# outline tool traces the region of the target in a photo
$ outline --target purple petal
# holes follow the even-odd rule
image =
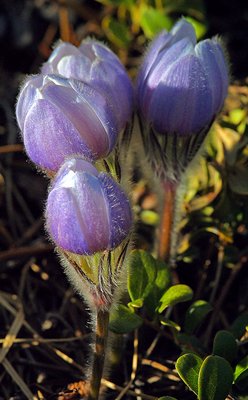
[[[107,211],[100,184],[97,178],[85,172],[78,172],[74,173],[72,172],[63,177],[61,181],[57,183],[48,196],[47,209],[47,213],[48,229],[56,243],[65,250],[80,254],[91,254],[108,248],[109,240],[109,231]]]
[[[41,69],[41,73],[45,74],[49,74],[58,73],[58,71],[57,67],[59,62],[63,57],[70,56],[75,56],[80,55],[78,48],[69,43],[65,42],[59,42],[58,44],[53,51],[50,56],[46,63],[44,63]]]
[[[107,47],[107,46],[100,42],[94,39],[87,38],[81,42],[81,44],[79,47],[79,51],[86,56],[93,62],[96,58],[104,60],[107,62],[110,62],[117,65],[124,70],[125,70],[119,59],[116,54]]]
[[[65,250],[80,254],[92,254],[97,251],[103,250],[108,247],[109,239],[109,231],[107,210],[103,194],[100,183],[98,179],[98,172],[94,166],[81,158],[77,158],[67,160],[58,173],[53,183],[48,197],[46,217],[47,217],[47,226],[55,242]]]
[[[99,90],[106,95],[111,106],[114,114],[118,123],[119,130],[123,129],[126,124],[131,118],[133,103],[133,91],[130,79],[124,70],[115,65],[106,61],[97,60],[92,64],[91,71],[88,82]]]
[[[150,120],[156,130],[161,133],[166,133],[170,134],[177,133],[181,135],[189,135],[197,132],[208,125],[213,118],[212,107],[211,89],[210,89],[207,76],[198,58],[193,55],[188,55],[183,58],[180,58],[178,62],[175,62],[172,66],[162,78],[157,88],[155,89],[150,102],[149,115]]]
[[[100,158],[107,155],[111,151],[117,136],[117,131],[116,122],[112,113],[104,96],[93,88],[86,84],[79,81],[73,80],[61,79],[61,84],[52,84],[58,82],[57,80],[53,80],[51,84],[46,85],[43,90],[43,96],[51,102],[59,107],[72,123],[87,143],[93,154],[95,154],[94,158]]]
[[[161,50],[164,46],[169,43],[171,39],[171,35],[167,32],[166,31],[162,31],[159,35],[157,35],[153,41],[152,41],[147,49],[146,53],[140,68],[138,74],[136,85],[136,88],[137,94],[139,98],[139,102],[141,102],[143,89],[142,88],[143,85],[153,65],[156,61],[158,55]]]
[[[220,45],[216,39],[209,39],[201,42],[196,46],[195,51],[200,60],[208,78],[210,88],[212,93],[213,103],[213,112],[215,115],[219,112],[223,105],[225,98],[227,94],[229,79],[228,78],[228,71],[226,62],[224,54]]]
[[[129,232],[132,222],[132,217],[129,203],[127,198],[118,184],[109,176],[103,173],[99,173],[93,165],[79,157],[67,159],[58,172],[56,177],[51,186],[47,202],[46,212],[47,228],[51,235],[55,243],[63,249],[78,254],[91,254],[108,249],[111,249],[120,244]]]
[[[19,94],[16,107],[16,115],[18,124],[21,130],[22,132],[23,130],[26,116],[28,112],[34,103],[38,98],[41,98],[41,94],[38,89],[42,86],[43,81],[43,77],[39,75],[35,76],[28,77],[28,78],[24,83]]]
[[[186,38],[176,43],[167,50],[164,54],[161,51],[161,56],[159,61],[154,66],[151,70],[147,78],[146,82],[144,82],[144,90],[142,95],[143,99],[141,105],[144,116],[147,114],[152,94],[155,88],[159,85],[161,80],[163,76],[165,76],[167,71],[172,68],[173,64],[176,63],[186,55],[194,53],[194,49],[192,43]]]
[[[41,99],[41,100],[36,101],[26,117],[23,134],[24,138],[24,142],[27,153],[33,162],[37,164],[41,167],[49,170],[56,171],[62,163],[66,156],[74,154],[82,154],[91,160],[94,156],[85,141],[76,129],[72,123],[60,109],[53,104],[46,100]]]
[[[109,223],[111,235],[110,236],[110,243],[109,247],[113,248],[119,245],[127,236],[131,228],[132,222],[132,215],[129,202],[127,197],[119,185],[115,183],[111,177],[103,173],[99,173],[99,180],[101,181],[102,187],[105,197],[109,201],[107,202],[109,217]]]
[[[107,96],[104,95],[93,87],[80,81],[76,80],[69,80],[71,87],[77,92],[78,96],[77,101],[88,106],[89,108],[95,116],[95,123],[97,123],[97,118],[108,140],[108,144],[107,153],[102,153],[102,157],[108,154],[112,149],[116,142],[118,132],[117,121],[111,106],[111,104]],[[98,141],[101,138],[97,138]],[[76,105],[74,103],[73,107]],[[91,121],[88,122],[91,123]]]
[[[58,172],[53,180],[52,187],[54,187],[58,184],[62,181],[64,177],[70,173],[74,174],[78,171],[82,171],[97,177],[99,174],[98,170],[91,163],[85,159],[80,155],[76,156],[72,156],[68,157],[64,163],[61,166]]]
[[[195,46],[197,41],[196,36],[195,30],[193,26],[183,18],[176,23],[170,32],[173,36],[173,38],[171,44],[175,44],[174,43],[183,39],[186,38]]]
[[[57,67],[57,70],[59,74],[67,78],[80,79],[78,80],[88,81],[92,63],[90,60],[79,52],[78,53],[77,55],[73,55],[65,56],[59,60]]]

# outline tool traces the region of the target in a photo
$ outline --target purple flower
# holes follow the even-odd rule
[[[227,94],[228,82],[228,68],[220,41],[216,38],[205,40],[197,44],[194,28],[182,18],[174,27],[170,33],[162,32],[151,44],[138,75],[136,93],[137,106],[143,120],[153,128],[158,133],[171,135],[175,134],[187,136],[192,134],[196,134],[203,130],[208,128],[222,107]]]
[[[91,255],[98,252],[116,247],[126,238],[131,228],[132,222],[132,215],[129,202],[127,197],[119,185],[108,175],[102,172],[98,172],[96,168],[90,163],[79,157],[75,157],[66,161],[58,172],[50,190],[47,202],[46,214],[47,228],[52,238],[57,245],[64,250],[83,255]]]
[[[92,161],[107,156],[114,147],[119,131],[113,108],[104,94],[88,84],[74,79],[68,79],[54,75],[38,75],[28,78],[22,88],[18,100],[16,110],[17,120],[21,130],[26,150],[31,160],[41,168],[52,171],[57,171],[67,156],[79,154]]]
[[[48,60],[43,66],[41,70],[42,74],[59,74],[67,78],[74,78],[88,83],[96,89],[105,93],[114,110],[117,120],[119,129],[123,129],[131,117],[133,105],[133,91],[131,82],[123,66],[117,56],[105,45],[93,39],[85,39],[78,48],[66,42],[60,42],[54,50]]]

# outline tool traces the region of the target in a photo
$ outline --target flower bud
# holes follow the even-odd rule
[[[141,69],[138,79],[137,95],[138,107],[143,117],[158,133],[172,135],[189,135],[196,134],[210,125],[222,107],[227,94],[228,82],[228,70],[223,51],[219,39],[205,40],[196,45],[196,37],[192,27],[187,21],[181,20],[170,33],[161,33],[151,46],[144,61],[144,65]]]
[[[54,50],[46,63],[42,67],[41,72],[45,74],[59,74],[65,77],[77,79],[90,84],[99,91],[101,91],[107,95],[115,113],[119,129],[123,129],[128,121],[131,119],[133,102],[133,91],[131,82],[125,70],[117,56],[105,45],[93,39],[85,39],[78,48],[66,42],[60,42]]]
[[[23,85],[17,102],[16,113],[18,123],[22,132],[26,152],[32,161],[45,170],[57,171],[67,156],[79,154],[92,161],[107,156],[114,147],[118,133],[117,121],[106,96],[86,83],[72,79],[67,79],[60,76],[50,75],[38,75],[29,78]]]
[[[151,44],[138,75],[136,89],[136,101],[142,125],[143,139],[146,149],[154,159],[162,156],[163,170],[170,170],[169,175],[177,175],[184,169],[194,156],[202,143],[207,132],[216,116],[222,108],[228,90],[228,68],[220,41],[216,38],[208,39],[196,44],[196,37],[194,28],[182,18],[174,27],[170,33],[163,31]],[[156,168],[160,169],[156,160]]]
[[[79,157],[67,160],[60,169],[51,187],[47,202],[46,214],[47,228],[54,242],[63,250],[82,255],[91,255],[97,252],[113,249],[121,243],[127,236],[131,228],[132,222],[132,215],[129,202],[127,197],[119,185],[106,173],[100,172],[90,163]]]

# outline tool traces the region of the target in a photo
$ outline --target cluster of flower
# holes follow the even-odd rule
[[[133,88],[124,68],[117,57],[104,45],[94,40],[84,40],[78,48],[66,43],[60,43],[55,49],[47,62],[43,66],[39,75],[28,78],[22,88],[18,99],[16,112],[27,154],[41,169],[57,174],[52,183],[48,197],[46,214],[48,230],[57,245],[66,250],[79,254],[91,254],[118,246],[129,233],[132,223],[132,215],[128,199],[118,184],[107,173],[100,172],[92,165],[95,161],[108,155],[114,147],[118,136],[130,120],[134,109]],[[152,43],[139,70],[135,93],[135,106],[139,115],[144,146],[149,157],[160,170],[161,166],[165,175],[176,177],[183,171],[196,152],[211,124],[223,105],[227,93],[228,81],[228,69],[219,39],[205,40],[196,45],[196,36],[193,27],[182,18],[174,27],[170,33],[163,31]]]
[[[16,113],[26,150],[31,160],[50,176],[56,174],[52,182],[47,200],[46,217],[48,231],[56,244],[64,250],[83,255],[89,255],[118,246],[129,233],[132,223],[132,216],[129,200],[118,183],[106,173],[98,171],[93,164],[97,160],[107,156],[112,150],[120,133],[131,118],[133,106],[133,91],[131,82],[117,56],[104,45],[94,40],[84,40],[78,49],[69,43],[60,43],[43,66],[39,75],[29,77],[23,85],[17,102]]]

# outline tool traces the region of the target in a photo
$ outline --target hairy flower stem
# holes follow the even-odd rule
[[[92,374],[90,382],[88,400],[98,400],[101,382],[104,366],[106,347],[107,342],[109,319],[109,311],[98,309],[96,315],[96,331],[95,344],[92,367]]]
[[[158,245],[158,258],[165,261],[170,263],[171,259],[171,246],[173,231],[175,220],[176,197],[177,189],[177,183],[167,180],[163,184],[163,206],[159,230]]]

